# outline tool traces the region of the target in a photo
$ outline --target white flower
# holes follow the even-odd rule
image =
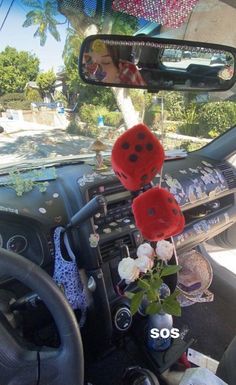
[[[120,276],[121,279],[125,279],[126,283],[128,284],[135,281],[139,276],[140,272],[139,268],[136,265],[135,260],[129,257],[125,258],[123,258],[119,263],[118,268],[118,272]]]
[[[146,243],[144,243],[140,245],[137,249],[137,256],[140,257],[145,256],[151,258],[153,258],[155,254],[155,252],[153,248],[152,248],[150,244]]]
[[[142,273],[147,273],[147,271],[151,270],[153,266],[154,263],[153,260],[145,255],[143,255],[139,257],[135,260],[136,265]]]
[[[173,254],[174,248],[173,244],[171,242],[164,240],[160,240],[162,241],[157,242],[156,249],[156,253],[159,259],[160,259],[167,262],[168,261],[170,260]]]

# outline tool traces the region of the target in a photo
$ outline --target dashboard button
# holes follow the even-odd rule
[[[126,307],[122,307],[117,309],[114,315],[114,323],[117,330],[122,331],[127,331],[130,327],[132,323],[132,315],[130,309]]]

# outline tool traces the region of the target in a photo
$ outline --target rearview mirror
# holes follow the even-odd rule
[[[223,91],[232,87],[236,80],[235,62],[236,52],[234,48],[220,45],[197,42],[183,41],[171,39],[160,39],[145,37],[133,37],[114,35],[94,35],[85,39],[81,47],[79,62],[79,72],[82,79],[87,83],[106,86],[137,88],[147,89],[154,92],[160,90],[201,91]]]

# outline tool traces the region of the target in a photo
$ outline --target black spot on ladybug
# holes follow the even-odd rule
[[[148,151],[152,151],[153,149],[153,144],[151,143],[147,143],[146,148]]]
[[[141,145],[136,145],[135,147],[135,151],[140,152],[144,149],[143,148]]]
[[[123,142],[122,144],[122,148],[126,150],[129,149],[130,145],[128,142]]]
[[[174,202],[173,198],[170,198],[169,196],[168,201],[169,203],[173,203]]]
[[[123,173],[121,173],[121,176],[125,179],[127,179],[127,176]]]
[[[142,139],[141,140],[145,139],[145,133],[140,132],[140,133],[137,134],[138,139]]]
[[[136,162],[138,160],[138,156],[136,154],[132,154],[129,156],[129,160],[132,162]]]
[[[173,210],[172,208],[172,213],[173,211],[174,215],[178,215],[179,212],[178,211],[175,207]]]
[[[148,175],[146,174],[142,175],[141,178],[142,180],[146,180],[148,177]]]
[[[147,212],[148,216],[155,216],[156,215],[156,211],[155,208],[148,208]]]

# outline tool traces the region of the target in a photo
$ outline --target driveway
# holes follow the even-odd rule
[[[9,163],[15,161],[17,158],[20,161],[25,159],[52,158],[56,156],[63,156],[76,155],[88,152],[88,148],[96,139],[83,136],[73,135],[68,134],[65,129],[42,125],[21,122],[21,126],[19,126],[19,121],[10,131],[0,134],[0,143],[1,163]]]

